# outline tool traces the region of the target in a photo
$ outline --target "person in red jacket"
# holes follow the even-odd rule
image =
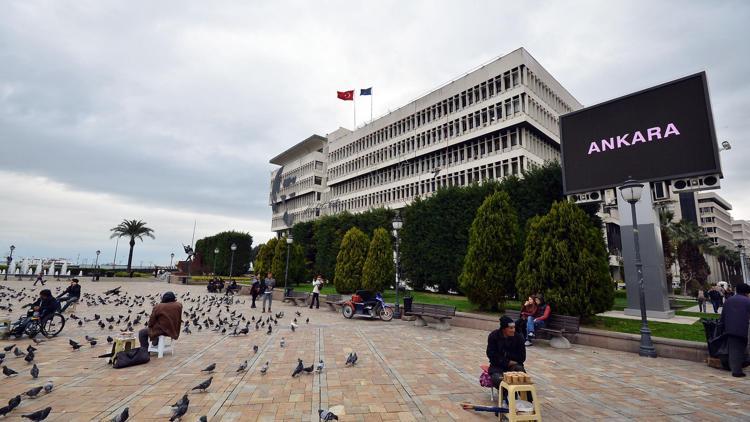
[[[537,309],[535,315],[527,317],[527,334],[525,346],[533,346],[532,340],[535,335],[534,333],[535,329],[543,327],[546,321],[549,317],[551,313],[551,308],[549,304],[545,303],[543,294],[538,293],[535,298]]]

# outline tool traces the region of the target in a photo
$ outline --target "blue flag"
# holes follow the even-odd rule
[[[372,95],[372,87],[364,89],[362,89],[360,91],[360,96],[371,95]]]

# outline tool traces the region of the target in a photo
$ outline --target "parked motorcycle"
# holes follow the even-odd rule
[[[384,321],[390,321],[393,317],[394,310],[390,305],[386,304],[380,292],[375,293],[374,297],[372,292],[364,290],[358,290],[349,301],[345,302],[342,308],[342,313],[344,317],[350,319],[357,315],[364,315],[372,318],[377,317]]]

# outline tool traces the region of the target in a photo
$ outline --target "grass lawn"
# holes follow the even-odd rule
[[[649,326],[652,336],[701,342],[706,342],[703,324],[699,321],[689,325],[649,321]],[[594,316],[593,321],[585,325],[592,328],[625,333],[639,334],[641,323],[639,320],[630,320],[608,317]]]

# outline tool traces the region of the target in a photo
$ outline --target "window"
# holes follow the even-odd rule
[[[322,183],[322,178],[318,176],[316,176],[315,175],[314,180],[315,185],[321,185]]]

